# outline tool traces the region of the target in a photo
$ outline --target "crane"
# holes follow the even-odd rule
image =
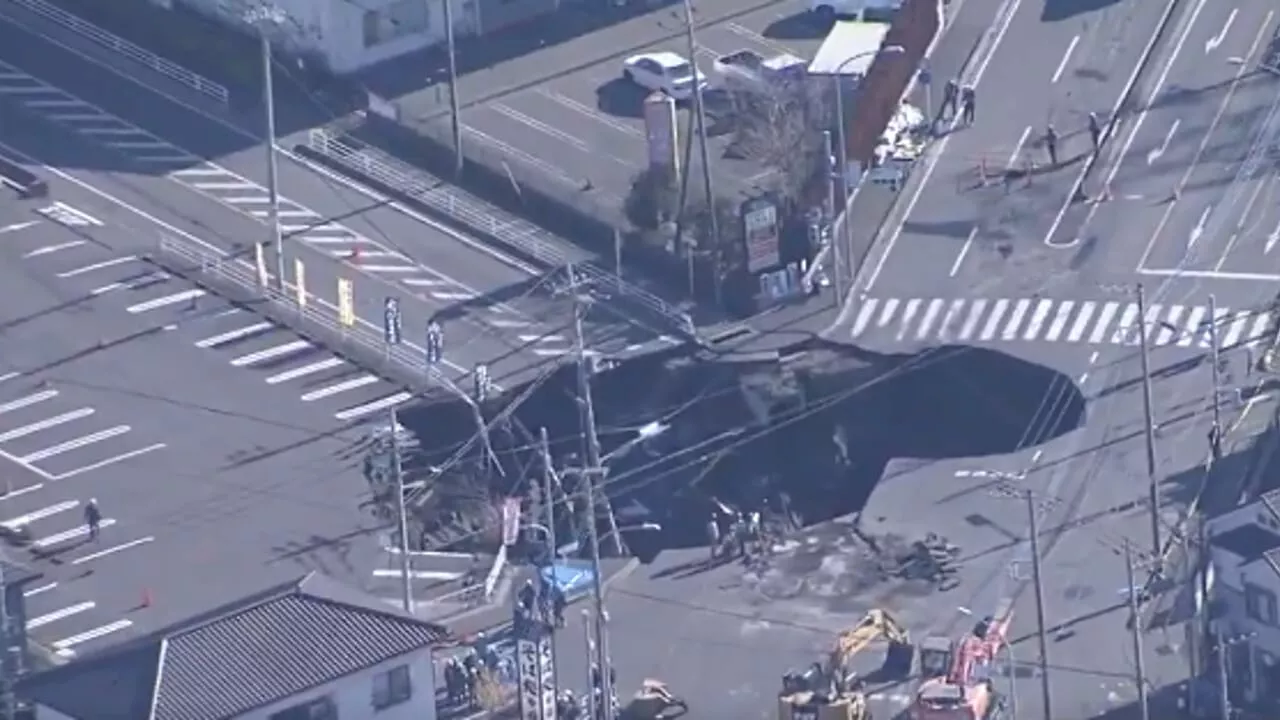
[[[927,670],[946,667],[945,673],[926,678],[919,688],[911,709],[912,720],[996,720],[1004,711],[1004,698],[994,690],[989,670],[1007,643],[1012,616],[1011,599],[1001,600],[996,612],[978,622],[971,633],[944,649],[937,643],[927,641],[922,646],[921,667]],[[943,653],[949,653],[950,657],[943,662]]]

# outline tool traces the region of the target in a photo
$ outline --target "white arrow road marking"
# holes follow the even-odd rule
[[[1193,248],[1203,234],[1212,208],[1205,208],[1197,223],[1192,230],[1189,238],[1188,249]]]
[[[1168,131],[1166,136],[1161,145],[1149,151],[1146,158],[1147,164],[1151,165],[1167,151],[1179,126],[1179,120],[1175,119]]]
[[[1205,54],[1209,53],[1216,49],[1223,43],[1228,32],[1237,14],[1238,10],[1233,8],[1230,12],[1224,25],[1218,35],[1208,40],[1205,44]]]
[[[33,221],[28,221],[11,224],[0,228],[0,234],[19,231],[39,224],[39,221]]]

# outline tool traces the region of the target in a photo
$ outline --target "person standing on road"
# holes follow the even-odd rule
[[[101,513],[95,498],[91,498],[86,504],[84,508],[84,518],[89,530],[89,540],[94,541],[98,539],[101,523]]]
[[[962,122],[967,126],[972,125],[975,119],[976,105],[976,93],[975,88],[971,85],[965,85],[961,91]]]
[[[954,117],[957,111],[957,103],[959,91],[959,84],[954,78],[947,81],[944,87],[943,99],[939,112],[939,119],[945,121],[950,117]]]
[[[1047,126],[1044,138],[1044,141],[1051,165],[1056,166],[1058,162],[1058,136],[1054,127],[1051,124]]]
[[[1099,120],[1095,112],[1088,113],[1088,129],[1091,139],[1093,151],[1096,155],[1100,148],[1101,132],[1101,128]]]

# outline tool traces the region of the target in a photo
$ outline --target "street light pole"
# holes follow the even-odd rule
[[[1211,398],[1212,424],[1210,440],[1212,457],[1214,462],[1220,459],[1222,443],[1221,392],[1220,347],[1217,326],[1217,315],[1216,298],[1212,293],[1209,297],[1209,324],[1208,333],[1211,346]]]
[[[1145,297],[1145,293],[1142,283],[1136,286],[1136,301],[1138,308],[1138,328],[1140,344],[1140,359],[1142,376],[1142,395],[1145,435],[1146,464],[1148,477],[1148,500],[1153,548],[1152,557],[1157,560],[1162,555],[1160,524],[1160,496],[1158,484],[1155,448],[1155,425],[1152,395],[1148,333]]]
[[[285,257],[279,213],[279,196],[276,148],[276,131],[272,66],[273,62],[272,51],[269,34],[264,27],[258,27],[259,32],[263,70],[263,86],[265,111],[268,188],[268,222],[270,227],[269,242],[274,249],[276,262],[276,286],[282,293],[285,288]]]
[[[458,84],[454,24],[452,8],[453,0],[443,0],[443,18],[445,27],[448,77],[450,98],[451,128],[454,149],[455,173],[460,175],[464,168],[464,163],[462,127],[460,116],[460,103],[458,91]]]
[[[691,0],[684,0],[684,8],[686,37],[689,60],[694,72],[693,85],[693,102],[701,162],[703,166],[703,179],[704,191],[708,204],[711,237],[707,241],[713,246],[721,240],[712,177],[710,158],[706,133],[706,121],[702,87],[696,65],[696,45],[692,4]]]

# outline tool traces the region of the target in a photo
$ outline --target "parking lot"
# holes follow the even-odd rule
[[[642,52],[670,51],[687,57],[687,43],[682,33],[683,17],[677,5],[467,74],[460,82],[465,140],[470,142],[472,154],[507,162],[518,179],[558,182],[571,191],[586,191],[607,207],[618,207],[635,175],[647,165],[647,148],[641,109],[647,92],[622,77],[624,58]],[[716,110],[725,104],[716,89],[715,58],[741,50],[752,50],[766,57],[789,54],[808,60],[815,52],[826,32],[799,14],[800,4],[780,3],[725,17],[697,29],[696,65],[712,82],[707,98],[708,124],[715,136],[709,153],[718,170],[719,194],[729,196],[768,184],[770,172],[744,152],[727,152],[732,134],[716,133]],[[440,93],[433,87],[399,99],[403,118],[434,118],[420,122],[438,126]],[[707,22],[724,0],[700,3],[701,21]],[[678,125],[687,127],[689,111],[682,108]]]

